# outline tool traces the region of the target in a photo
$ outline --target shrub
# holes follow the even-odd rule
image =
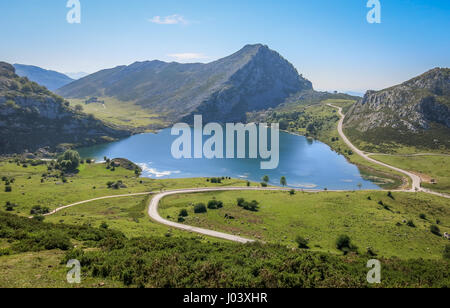
[[[435,225],[431,225],[430,230],[432,233],[438,236],[441,236],[441,231],[440,231],[439,227],[438,227]]]
[[[37,205],[32,208],[30,212],[31,215],[44,215],[49,213],[50,211],[48,207],[42,207],[39,205]]]
[[[268,184],[266,182],[262,182],[261,185],[261,187],[266,188],[264,187],[268,187]]]
[[[357,249],[357,247],[351,243],[351,240],[349,236],[345,235],[340,235],[336,241],[336,248],[346,254],[352,251],[355,252]]]
[[[391,191],[389,191],[387,195],[388,197],[394,200],[395,200],[395,199]]]
[[[223,202],[221,201],[214,200],[210,200],[208,203],[208,209],[218,209],[223,208]]]
[[[237,205],[241,207],[243,207],[245,200],[244,198],[238,198],[237,201]]]
[[[201,203],[194,205],[194,212],[198,214],[202,213],[206,213],[207,212],[207,208],[206,208],[205,204]]]
[[[100,226],[101,229],[103,229],[107,230],[109,227],[109,226],[106,222],[102,222]]]
[[[298,245],[299,248],[302,249],[309,249],[308,242],[309,244],[309,241],[303,237],[301,236],[297,236],[295,240]]]
[[[295,190],[293,189],[291,189],[289,193],[291,196],[294,195],[295,195]]]
[[[415,224],[414,221],[410,220],[408,221],[407,222],[407,226],[414,228],[417,226]]]
[[[180,217],[187,217],[188,215],[188,211],[186,209],[182,209],[179,214]]]
[[[12,187],[10,185],[6,185],[8,186],[5,186],[5,192],[12,192]]]
[[[421,214],[419,215],[420,219],[425,220],[426,220],[426,215],[425,214]]]
[[[243,205],[243,208],[246,210],[250,211],[257,212],[259,208],[259,203],[255,200],[254,200],[250,202],[245,201]]]
[[[181,216],[178,217],[178,222],[181,223],[185,222],[185,218]]]

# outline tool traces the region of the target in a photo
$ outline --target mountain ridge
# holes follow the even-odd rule
[[[194,113],[204,115],[209,121],[240,121],[245,120],[245,112],[274,107],[282,103],[292,94],[305,90],[313,90],[311,82],[299,75],[295,67],[278,53],[261,44],[246,46],[232,55],[207,64],[199,63],[183,64],[175,62],[165,62],[157,60],[141,62],[136,62],[128,66],[119,66],[92,74],[59,89],[57,93],[67,98],[82,99],[90,97],[114,97],[124,102],[132,102],[149,110],[167,117],[172,121],[183,120],[188,121]]]
[[[35,82],[45,87],[51,91],[53,91],[74,81],[75,80],[62,73],[57,72],[52,70],[47,70],[37,66],[20,64],[13,64],[17,74],[21,77],[27,77],[31,81]]]
[[[46,88],[17,75],[13,66],[4,62],[0,62],[0,154],[8,154],[35,151],[40,148],[49,147],[53,152],[68,146],[82,146],[102,143],[129,136],[131,133],[120,128],[105,124],[91,115],[87,115],[76,109],[72,109],[64,99],[54,94]]]
[[[413,78],[398,85],[378,91],[368,91],[362,100],[354,105],[348,112],[345,125],[352,135],[358,139],[367,141],[376,144],[382,143],[382,139],[388,142],[410,145],[417,144],[432,148],[450,148],[448,137],[450,133],[450,68],[434,68],[419,76]]]

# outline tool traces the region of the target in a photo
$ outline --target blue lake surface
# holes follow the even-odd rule
[[[331,150],[329,146],[319,141],[313,141],[301,136],[280,132],[280,162],[278,168],[273,170],[260,170],[260,159],[173,159],[171,152],[172,142],[179,136],[171,136],[171,129],[165,129],[156,134],[142,134],[133,136],[117,142],[78,149],[83,158],[94,158],[101,161],[105,155],[110,158],[126,158],[141,166],[144,170],[143,176],[157,179],[168,178],[217,177],[225,176],[259,182],[265,174],[269,176],[271,185],[278,185],[282,176],[287,177],[288,187],[310,189],[334,189],[357,190],[359,182],[363,189],[380,189],[380,187],[370,181],[363,179],[357,167],[349,163],[344,157]],[[209,137],[204,137],[204,142]]]

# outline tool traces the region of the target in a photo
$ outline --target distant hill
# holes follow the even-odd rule
[[[353,106],[348,112],[345,126],[348,133],[352,138],[377,145],[382,144],[395,143],[418,147],[436,149],[450,149],[450,68],[435,68],[419,76],[399,85],[379,91],[368,91],[362,100]]]
[[[22,77],[27,77],[31,81],[35,82],[45,87],[51,91],[53,91],[74,81],[75,80],[61,73],[54,71],[48,70],[35,66],[19,64],[13,64],[16,70],[16,74]]]
[[[299,75],[295,67],[277,53],[266,46],[259,45],[248,45],[232,55],[214,62],[206,64],[197,63],[193,64],[168,63],[159,61],[137,62],[129,66],[121,66],[111,69],[104,70],[90,75],[59,89],[57,93],[67,98],[85,99],[91,97],[113,97],[125,102],[136,103],[150,112],[162,115],[171,121],[184,120],[190,122],[193,114],[202,114],[209,121],[245,121],[246,112],[265,109],[277,106],[285,101],[292,94],[306,90],[312,90],[312,83]]]
[[[76,80],[80,79],[89,75],[89,73],[83,72],[72,72],[68,73],[65,73],[65,75],[66,75],[74,80]]]
[[[52,93],[46,88],[17,75],[13,66],[0,61],[0,154],[20,153],[26,150],[32,152],[43,147],[50,147],[53,151],[63,144],[69,144],[78,146],[96,144],[128,136],[131,134],[114,126],[107,125],[92,116],[71,108],[63,98]]]

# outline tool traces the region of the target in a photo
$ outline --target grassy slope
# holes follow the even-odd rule
[[[318,251],[336,253],[335,240],[340,234],[348,234],[359,248],[361,252],[365,252],[367,247],[372,247],[380,255],[387,257],[397,256],[403,258],[441,258],[443,246],[449,241],[430,233],[430,225],[435,223],[438,218],[441,222],[440,227],[442,232],[450,232],[450,205],[447,199],[422,194],[394,193],[395,201],[384,192],[326,193],[301,193],[291,196],[285,192],[223,192],[177,196],[170,196],[164,200],[160,209],[161,216],[177,217],[180,209],[188,209],[189,214],[186,224],[232,233],[282,245],[295,246],[294,240],[297,235],[309,238],[311,248]],[[194,215],[192,203],[205,202],[215,198],[224,202],[224,208],[219,210],[209,210],[207,214]],[[237,197],[242,197],[249,201],[256,200],[262,205],[258,213],[246,211],[235,205]],[[406,226],[402,221],[412,219],[418,227],[414,228]],[[381,200],[390,207],[389,211],[377,203]],[[234,216],[235,220],[224,219],[225,213]],[[423,213],[427,215],[427,220],[420,220],[419,215]],[[372,201],[367,199],[371,195]]]
[[[420,175],[424,181],[422,186],[439,192],[450,193],[450,156],[402,156],[380,155],[374,155],[373,158],[380,161],[393,165]],[[432,179],[436,180],[436,184],[431,184]]]
[[[145,131],[152,131],[156,128],[166,127],[168,124],[161,119],[160,115],[154,114],[132,102],[122,102],[114,98],[102,97],[98,101],[104,101],[104,105],[99,103],[85,104],[86,99],[69,99],[71,106],[82,105],[85,113],[92,114],[103,121],[117,125],[126,127],[130,129],[142,129]]]
[[[66,280],[67,269],[60,263],[65,254],[62,250],[50,250],[49,251],[29,252],[0,257],[0,288],[68,288],[72,287],[76,288],[105,287],[121,287],[122,283],[108,279],[94,278],[82,273],[82,280],[81,284],[68,284]]]
[[[3,211],[5,203],[9,201],[18,205],[14,213],[24,216],[29,216],[31,208],[36,205],[47,207],[51,209],[81,201],[104,196],[156,191],[181,188],[202,187],[231,186],[242,186],[246,185],[246,181],[238,180],[226,180],[221,184],[211,184],[202,178],[190,179],[178,179],[158,180],[143,178],[136,178],[134,172],[118,167],[114,172],[106,169],[105,164],[80,165],[80,172],[76,175],[72,177],[67,177],[68,182],[63,184],[61,179],[49,178],[43,183],[41,183],[42,174],[48,171],[46,165],[24,168],[15,164],[4,161],[0,161],[0,176],[14,177],[15,181],[12,185],[12,192],[5,192],[4,187],[4,183],[0,181],[0,211]],[[117,181],[121,179],[128,188],[118,190],[108,189],[106,183],[109,181]]]

